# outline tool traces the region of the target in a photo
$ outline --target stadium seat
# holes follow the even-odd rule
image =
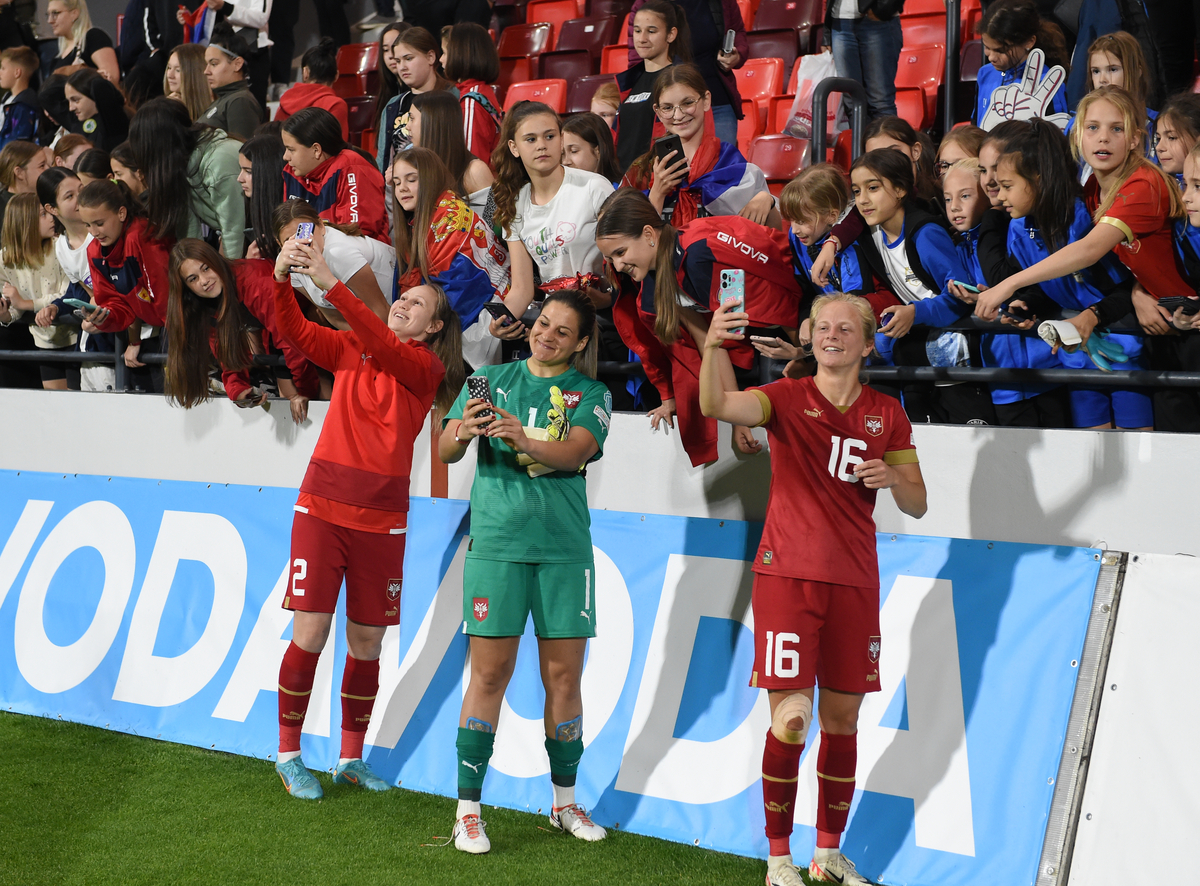
[[[345,44],[339,48],[337,54],[337,63],[338,77],[333,87],[335,93],[344,98],[377,94],[379,90],[379,77],[378,73],[379,55],[378,43]]]
[[[506,93],[503,105],[506,112],[519,102],[524,100],[539,101],[548,105],[561,114],[566,112],[567,82],[561,79],[549,79],[520,82],[511,84]]]
[[[923,89],[897,86],[896,90],[895,101],[898,115],[912,125],[916,129],[921,129],[926,126],[925,119],[926,115]]]
[[[621,23],[619,32],[614,42],[616,44],[629,46],[629,35],[632,22],[632,13],[628,13],[624,17]]]
[[[577,14],[578,18],[582,18],[587,16],[587,8],[588,4],[587,0],[576,0]]]
[[[377,152],[377,131],[374,127],[366,130],[362,133],[360,145],[361,149],[374,156]]]
[[[785,135],[768,134],[759,136],[752,141],[747,160],[760,168],[763,172],[773,195],[778,196],[783,187],[797,175],[809,164],[810,144],[808,140],[795,138]]]
[[[620,17],[626,16],[629,12],[632,5],[632,0],[590,0],[588,8],[588,15],[593,17],[600,16],[614,15]]]
[[[757,102],[743,98],[742,104],[743,118],[737,122],[737,145],[744,157],[748,152],[752,141],[762,133],[762,121]]]
[[[801,55],[819,51],[819,46],[813,42],[815,28],[823,22],[825,6],[824,0],[761,0],[756,11],[753,28],[748,30],[759,31],[786,29],[794,29],[797,33],[797,42]]]
[[[775,58],[752,57],[746,61],[744,65],[734,71],[739,92],[743,101],[752,100],[758,104],[759,115],[765,124],[769,98],[782,92],[785,68],[781,59]]]
[[[564,23],[579,16],[576,0],[534,0],[526,5],[526,21],[530,23],[541,22],[549,23],[552,27],[552,33],[547,48],[552,50],[557,48],[557,38]]]
[[[832,152],[828,153],[827,162],[831,162],[849,173],[853,160],[852,154],[853,142],[852,130],[847,129],[838,133]]]
[[[758,4],[758,0],[737,0],[737,4],[741,13],[744,27],[748,31],[750,30],[753,22]]]
[[[962,47],[960,63],[960,80],[964,82],[975,82],[980,68],[984,62],[984,54],[981,40],[977,39],[965,42]]]
[[[944,0],[905,0],[902,15],[945,14],[946,6]]]
[[[787,126],[795,99],[795,94],[774,95],[768,99],[768,109],[764,129],[765,134],[775,134],[782,133]]]
[[[552,30],[548,23],[533,23],[506,28],[501,34],[498,52],[501,63],[500,84],[504,86],[514,82],[531,80],[536,70],[536,59],[548,46]]]
[[[963,4],[961,12],[963,26],[961,40],[964,44],[968,41],[977,38],[976,27],[982,16],[982,11],[980,5],[980,0],[967,0]]]
[[[946,16],[944,11],[937,15],[909,15],[903,12],[900,16],[903,35],[903,44],[905,48],[928,45],[939,43],[944,45],[946,41]]]
[[[748,56],[752,60],[770,58],[777,58],[782,61],[785,72],[792,69],[800,52],[797,30],[789,28],[764,31],[757,31],[746,34],[750,51]]]
[[[901,89],[915,88],[922,91],[924,109],[921,115],[922,122],[920,126],[903,112],[899,114],[919,129],[933,125],[936,115],[938,89],[943,80],[945,61],[945,48],[943,44],[904,48],[900,54],[896,81],[897,91],[897,106],[899,110],[899,97]]]
[[[598,63],[604,47],[615,42],[618,20],[616,16],[600,16],[573,19],[564,23],[560,29],[555,47],[555,51],[587,51]]]
[[[619,44],[605,47],[603,51],[600,71],[604,74],[614,74],[627,70],[629,63],[627,46]]]
[[[374,113],[375,96],[358,96],[346,99],[348,110],[348,127],[350,136],[349,140],[352,145],[361,142],[363,132],[373,127],[377,122]]]
[[[567,90],[567,114],[578,114],[592,109],[592,96],[596,94],[596,90],[605,84],[613,82],[613,74],[594,74],[589,77],[581,77],[576,80],[572,80]]]
[[[592,57],[588,52],[580,50],[568,50],[542,53],[538,58],[538,71],[539,79],[563,79],[569,82],[583,76],[589,76],[595,72],[595,65]]]

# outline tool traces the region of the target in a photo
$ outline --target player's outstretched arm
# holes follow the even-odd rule
[[[727,389],[727,378],[732,375],[732,368],[728,354],[721,346],[725,340],[742,340],[744,336],[730,331],[746,324],[749,318],[745,312],[731,312],[731,305],[722,305],[713,314],[702,350],[702,364],[699,377],[700,387],[699,399],[702,413],[707,417],[742,426],[757,427],[766,419],[762,402],[755,393]]]
[[[919,519],[927,512],[927,501],[926,490],[919,464],[915,462],[891,465],[879,459],[863,462],[855,467],[854,474],[870,489],[890,489],[898,508],[907,515]]]

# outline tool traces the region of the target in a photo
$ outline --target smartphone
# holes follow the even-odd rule
[[[1019,322],[1023,322],[1032,319],[1032,313],[1026,308],[1019,307],[1005,304],[1001,307],[999,313]]]
[[[1187,297],[1176,296],[1174,297],[1165,297],[1158,300],[1158,305],[1172,313],[1181,308],[1186,316],[1190,316],[1194,315],[1200,311],[1200,300]]]
[[[655,154],[658,159],[663,160],[674,151],[676,156],[670,161],[672,165],[686,159],[681,138],[676,134],[669,134],[655,140],[654,145]]]
[[[744,311],[745,305],[745,273],[743,269],[722,269],[720,280],[720,301],[722,305],[731,304],[736,305],[736,311]],[[745,335],[746,326],[730,329],[731,333],[738,335]]]
[[[503,303],[497,302],[488,302],[482,306],[493,318],[503,320],[502,326],[508,326],[518,321],[516,319]]]
[[[298,226],[295,237],[297,241],[312,239],[315,226],[314,222],[301,222]]]
[[[482,376],[477,376],[473,375],[467,378],[467,388],[470,399],[476,399],[484,401],[489,404],[493,403],[487,378]],[[480,412],[479,416],[490,418],[496,416],[493,410],[488,409]]]
[[[89,302],[84,301],[74,298],[64,298],[63,302],[73,308],[89,313],[99,310],[98,306],[94,305]]]
[[[726,31],[723,44],[723,51],[725,54],[729,54],[733,52],[735,47],[735,41],[736,35],[734,30],[731,29]]]
[[[777,326],[763,327],[748,325],[744,334],[748,336],[751,340],[756,340],[766,342],[773,342],[777,337],[785,342],[789,342],[790,340],[782,327]]]
[[[969,292],[977,294],[982,291],[979,287],[957,280],[952,280],[951,282],[959,286]]]

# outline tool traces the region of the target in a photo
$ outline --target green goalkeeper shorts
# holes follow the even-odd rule
[[[595,637],[595,571],[593,561],[543,564],[521,563],[467,557],[464,566],[463,614],[467,634],[486,637],[505,637],[523,635],[528,617],[532,614],[537,637],[548,639]]]

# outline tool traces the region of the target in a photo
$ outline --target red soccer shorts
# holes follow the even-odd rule
[[[751,686],[773,690],[800,690],[817,686],[853,694],[879,691],[879,589],[861,588],[755,573],[752,599],[755,635],[755,655]]]
[[[361,624],[378,626],[399,624],[405,541],[406,535],[374,533],[339,526],[308,514],[295,512],[291,540],[291,576],[283,604],[284,609],[333,614],[344,578],[347,592],[347,617]]]

